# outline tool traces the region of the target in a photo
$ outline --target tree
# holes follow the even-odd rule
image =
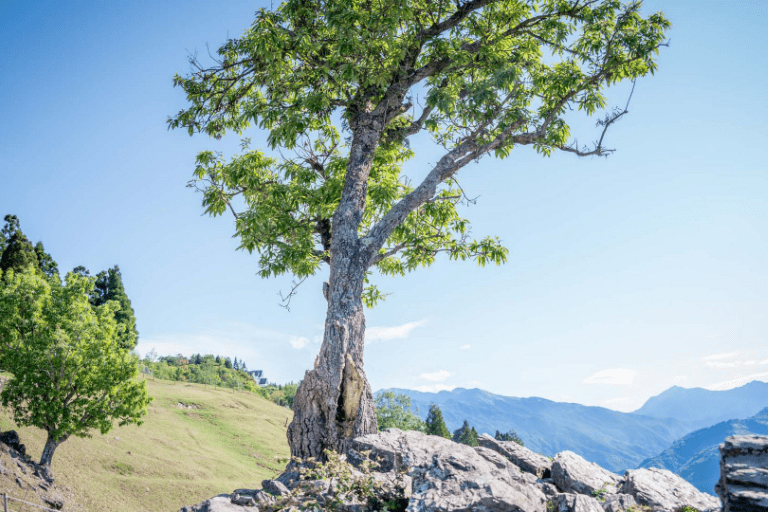
[[[375,400],[376,416],[379,430],[384,430],[388,428],[397,428],[403,430],[409,430],[424,431],[425,427],[424,422],[415,414],[411,410],[411,398],[404,394],[398,394],[388,391],[379,393]]]
[[[233,369],[237,371],[240,369],[240,364],[237,358],[238,357],[235,357],[232,365]]]
[[[469,446],[479,446],[478,435],[474,427],[470,427],[467,421],[468,420],[464,420],[462,427],[454,431],[452,438],[454,442],[465,444]]]
[[[91,294],[91,303],[96,307],[104,304],[109,301],[116,301],[121,307],[115,310],[115,319],[119,325],[123,326],[123,331],[119,336],[120,340],[120,344],[123,348],[132,349],[136,346],[138,339],[138,332],[136,328],[136,321],[135,314],[128,297],[123,286],[122,277],[119,267],[117,265],[105,271],[99,272],[96,277],[93,291]]]
[[[524,446],[524,443],[514,430],[510,430],[509,432],[502,433],[497,430],[495,435],[495,439],[501,441],[512,441],[517,443],[521,446]]]
[[[50,466],[56,448],[71,436],[91,437],[91,429],[97,429],[105,435],[116,420],[119,425],[140,424],[150,402],[144,381],[135,380],[138,374],[137,358],[119,346],[118,326],[113,318],[117,303],[110,302],[95,308],[90,305],[88,296],[93,286],[93,280],[70,273],[64,285],[57,280],[47,280],[34,273],[15,273],[11,270],[3,275],[0,284],[0,354],[4,367],[14,375],[5,385],[0,396],[3,406],[10,408],[18,426],[35,426],[48,432],[40,463],[44,474],[50,477]]]
[[[241,135],[252,123],[267,131],[273,157],[249,148],[249,139],[243,139],[243,153],[228,160],[211,150],[199,153],[191,187],[201,192],[204,211],[214,216],[232,212],[241,249],[259,252],[260,277],[292,273],[300,283],[327,264],[330,270],[322,291],[328,303],[323,341],[315,367],[307,372],[294,402],[294,418],[287,432],[293,456],[323,458],[324,449],[343,450],[348,438],[377,431],[372,394],[363,369],[365,319],[363,308],[385,297],[369,280],[374,269],[385,275],[401,275],[432,263],[441,251],[451,259],[473,259],[481,265],[505,262],[507,251],[497,238],[470,239],[469,223],[455,209],[467,199],[457,180],[457,171],[488,154],[507,158],[515,147],[530,146],[545,156],[559,150],[582,156],[607,156],[612,150],[602,145],[607,128],[627,113],[627,108],[614,110],[598,123],[603,127],[592,150],[572,143],[566,114],[581,110],[590,116],[607,104],[602,90],[609,85],[655,72],[655,58],[669,24],[661,12],[641,17],[640,2],[609,0],[380,0],[288,0],[272,11],[260,10],[253,25],[239,38],[226,41],[209,67],[192,57],[193,73],[173,79],[186,93],[190,106],[168,120],[169,126],[220,138],[230,131]],[[424,133],[445,150],[415,187],[401,175],[402,164],[414,155],[408,137]],[[286,295],[286,307],[296,287]]]
[[[21,230],[18,217],[14,215],[7,215],[4,217],[5,225],[2,231],[3,239],[3,249],[0,258],[0,271],[5,272],[11,269],[18,273],[19,272],[34,271],[39,269],[38,262],[38,257],[32,244]]]
[[[233,367],[232,361],[229,357],[225,357],[224,360],[224,364],[225,368],[230,369],[234,368]]]
[[[428,415],[425,421],[425,434],[434,435],[446,438],[451,440],[451,435],[444,421],[440,408],[435,404],[431,404],[430,406]]]

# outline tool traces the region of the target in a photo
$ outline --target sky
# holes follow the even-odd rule
[[[471,262],[438,261],[403,278],[376,278],[376,284],[391,296],[366,315],[365,371],[374,390],[395,387],[431,391],[476,387],[507,396],[533,396],[630,412],[671,386],[729,389],[753,380],[768,381],[768,120],[767,0],[647,1],[642,12],[663,11],[673,24],[669,46],[661,49],[657,74],[639,79],[626,116],[607,133],[606,144],[617,151],[607,159],[559,154],[547,159],[522,146],[502,161],[489,156],[459,172],[460,184],[477,203],[459,211],[472,222],[475,237],[499,236],[510,252],[506,265],[481,268]],[[215,150],[231,156],[240,150],[236,134],[219,141],[166,128],[166,119],[188,105],[182,91],[172,86],[172,75],[189,73],[189,54],[205,58],[228,38],[240,36],[266,1],[196,1],[130,2],[3,0],[0,4],[0,106],[0,215],[17,214],[23,231],[34,242],[41,240],[64,271],[83,264],[94,273],[118,264],[136,315],[141,355],[154,348],[160,355],[208,353],[240,358],[276,384],[299,380],[312,365],[321,343],[326,306],[320,289],[328,268],[301,285],[287,312],[278,295],[290,291],[292,277],[260,279],[256,256],[237,250],[232,218],[204,216],[200,196],[187,187],[198,151]],[[441,155],[428,138],[415,138],[416,156],[403,171],[417,181]],[[595,118],[573,118],[572,132],[582,143],[596,139]],[[624,105],[630,89],[622,85],[608,90],[609,105]],[[266,149],[265,134],[251,128],[252,147]]]

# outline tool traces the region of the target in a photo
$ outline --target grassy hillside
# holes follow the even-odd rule
[[[56,482],[70,488],[87,511],[92,512],[175,512],[182,506],[202,501],[222,492],[231,492],[236,488],[259,487],[262,479],[274,477],[286,464],[276,462],[275,456],[287,457],[289,453],[286,437],[286,426],[292,415],[291,411],[248,392],[238,392],[196,384],[148,379],[149,394],[154,397],[144,424],[116,428],[103,437],[97,431],[91,439],[70,438],[57,449],[52,466]],[[43,431],[33,428],[17,429],[7,411],[0,410],[0,430],[16,429],[31,458],[39,459],[45,440]]]

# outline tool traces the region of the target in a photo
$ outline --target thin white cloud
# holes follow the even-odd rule
[[[292,336],[291,336],[289,340],[289,341],[291,345],[294,349],[300,349],[306,346],[309,341],[306,337]]]
[[[638,372],[635,370],[623,368],[603,370],[595,373],[584,379],[583,383],[588,384],[626,385],[632,384]]]
[[[470,349],[471,347],[471,345],[469,344],[464,344],[466,345],[462,345],[459,349],[463,351],[466,351]]]
[[[424,373],[420,374],[419,378],[423,380],[434,382],[440,382],[445,380],[452,375],[445,369],[436,372],[430,373]]]
[[[457,386],[452,386],[441,384],[436,384],[434,385],[429,385],[419,386],[415,387],[415,390],[422,392],[430,393],[434,393],[442,391],[452,391]]]
[[[677,384],[685,382],[689,379],[687,375],[677,375],[672,378],[672,382],[673,384]]]
[[[414,322],[410,322],[402,325],[389,327],[371,327],[366,329],[365,336],[366,341],[370,343],[378,341],[385,341],[395,339],[407,338],[413,330],[426,324],[426,320],[421,320]]]
[[[315,343],[321,343],[323,340],[324,335],[322,334],[318,334],[320,335],[314,335],[312,339],[312,342]]]
[[[709,355],[702,358],[705,361],[711,361],[725,359],[733,358],[739,354],[738,352],[731,352],[727,353],[722,353]]]
[[[752,381],[758,380],[765,382],[768,377],[768,372],[763,372],[761,373],[753,374],[729,380],[720,382],[706,386],[703,385],[704,389],[719,391],[728,390],[742,386]]]
[[[713,368],[721,369],[726,368],[733,368],[741,364],[745,364],[747,363],[730,362],[726,362],[715,360],[705,361],[705,366]]]

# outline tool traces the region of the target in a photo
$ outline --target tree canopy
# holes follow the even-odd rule
[[[134,310],[123,286],[122,277],[119,267],[116,265],[110,269],[98,273],[90,297],[91,304],[96,307],[103,305],[110,301],[116,301],[120,306],[114,313],[116,322],[124,328],[119,335],[120,346],[129,350],[134,348],[138,341],[138,335]]]
[[[455,430],[452,437],[453,441],[458,443],[465,444],[471,446],[479,446],[478,435],[474,427],[470,427],[467,420],[464,420],[463,424],[459,429]]]
[[[423,432],[425,428],[424,423],[411,409],[411,398],[404,394],[396,394],[390,391],[386,391],[378,394],[375,400],[376,414],[379,430],[384,430],[388,428],[397,428],[403,430],[414,430]]]
[[[452,437],[446,425],[439,407],[435,404],[431,404],[429,410],[428,415],[425,421],[425,434],[434,435],[450,439]]]
[[[70,273],[63,284],[56,280],[48,280],[35,273],[9,271],[0,276],[0,356],[4,368],[13,374],[0,395],[3,406],[10,408],[18,425],[39,427],[47,432],[47,440],[40,464],[48,471],[55,448],[71,436],[90,437],[93,428],[105,435],[114,425],[141,424],[149,401],[145,382],[136,380],[138,359],[127,350],[119,346],[119,331],[113,312],[120,306],[113,300],[95,308],[88,302],[94,279]]]
[[[192,59],[195,70],[189,77],[175,76],[175,84],[184,89],[192,105],[169,120],[169,125],[221,138],[228,130],[240,134],[252,124],[268,131],[269,147],[293,150],[293,156],[272,157],[243,143],[244,152],[229,159],[210,151],[199,153],[192,186],[203,192],[205,212],[218,216],[228,210],[235,215],[240,248],[259,252],[260,275],[265,277],[289,272],[300,278],[314,274],[323,262],[329,262],[333,214],[339,204],[350,159],[350,139],[344,137],[360,122],[374,123],[379,134],[365,188],[364,207],[356,228],[361,238],[377,242],[370,263],[385,275],[399,275],[432,263],[440,251],[455,259],[475,258],[480,264],[505,261],[507,252],[497,238],[471,239],[468,221],[457,214],[456,205],[467,200],[455,176],[457,170],[487,153],[506,158],[515,147],[530,145],[545,155],[557,150],[601,156],[611,152],[600,142],[590,150],[572,145],[566,115],[572,109],[591,114],[606,106],[603,87],[655,71],[655,57],[669,23],[660,12],[643,19],[639,12],[641,2],[538,0],[403,1],[290,0],[273,11],[260,10],[253,25],[240,38],[227,41],[217,52],[220,60],[212,67]],[[407,138],[425,131],[446,151],[423,184],[416,188],[402,176],[402,164],[414,155]],[[369,285],[363,297],[369,306],[384,296]]]

